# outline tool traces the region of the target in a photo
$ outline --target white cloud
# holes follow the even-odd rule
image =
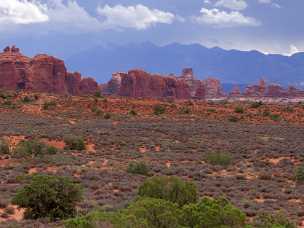
[[[258,2],[264,4],[268,4],[272,3],[272,0],[258,0]]]
[[[99,6],[97,10],[100,16],[104,17],[103,24],[105,27],[114,29],[133,28],[139,30],[146,29],[154,25],[159,23],[168,24],[172,24],[175,19],[177,19],[175,15],[169,12],[165,12],[157,9],[150,9],[143,5],[139,4],[135,6],[130,6],[116,5],[112,7],[106,4],[104,7]]]
[[[248,5],[247,4],[245,0],[218,0],[215,4],[216,7],[222,7],[227,8],[232,10],[236,10],[238,11],[246,9]]]
[[[194,18],[194,21],[200,24],[205,24],[214,26],[219,27],[231,27],[250,26],[259,26],[260,22],[254,18],[245,16],[241,13],[237,11],[226,12],[215,8],[214,9],[210,9],[202,8],[200,12],[201,12],[201,15]]]
[[[66,25],[71,26],[69,27],[80,28],[86,30],[98,29],[101,27],[101,23],[98,20],[98,19],[92,16],[83,8],[75,1],[70,0],[65,3],[61,0],[49,0],[48,3],[48,8],[47,12],[50,19],[50,24],[55,25],[66,27]]]
[[[46,7],[40,3],[34,0],[33,1],[25,0],[0,0],[0,23],[3,24],[28,24],[45,22],[49,20],[49,18],[47,14],[46,13]]]
[[[288,53],[287,53],[284,55],[291,56],[292,56],[292,55],[302,51],[304,50],[299,49],[296,45],[292,44],[289,46],[289,50]]]

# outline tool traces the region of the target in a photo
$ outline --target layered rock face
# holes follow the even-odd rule
[[[158,98],[169,97],[179,99],[186,99],[195,98],[202,99],[208,97],[218,97],[222,96],[221,89],[221,85],[219,81],[215,79],[210,78],[206,80],[199,80],[195,79],[192,69],[184,69],[181,76],[177,77],[173,75],[168,76],[154,75],[148,73],[142,70],[132,70],[126,73],[117,73],[113,74],[112,79],[104,88],[104,93],[130,97],[147,97]]]
[[[27,57],[21,54],[19,49],[14,46],[12,47],[6,47],[2,53],[0,53],[0,89],[19,90],[27,90],[52,93],[77,95],[94,93],[99,90],[98,84],[92,78],[82,78],[80,74],[76,73],[68,73],[63,61],[47,55],[38,55],[33,58]]]
[[[304,91],[303,91],[292,86],[286,89],[281,86],[277,84],[267,84],[264,80],[260,80],[259,84],[257,85],[253,85],[247,86],[243,94],[241,95],[244,97],[261,97],[282,98],[291,98],[304,97]],[[232,96],[236,96],[236,94],[229,94]]]

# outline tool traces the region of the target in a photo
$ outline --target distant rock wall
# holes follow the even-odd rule
[[[76,73],[68,73],[63,61],[47,55],[38,55],[33,58],[27,57],[21,54],[19,49],[14,46],[12,47],[6,47],[0,55],[0,88],[12,90],[27,90],[52,93],[78,95],[94,93],[99,90],[98,82],[90,78],[82,78],[80,74]]]
[[[178,77],[171,75],[169,76],[153,75],[138,69],[130,71],[126,73],[115,73],[112,78],[106,86],[104,86],[103,92],[106,94],[111,94],[130,97],[145,97],[160,98],[167,97],[179,99],[190,99],[192,98],[203,99],[207,97],[214,97],[212,98],[223,96],[220,82],[216,79],[210,78],[206,80],[199,80],[195,79],[192,69],[188,68],[183,70],[182,75]]]

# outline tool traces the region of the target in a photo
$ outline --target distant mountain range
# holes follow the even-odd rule
[[[109,80],[113,72],[122,71],[126,71],[136,68],[140,68],[150,72],[165,74],[173,73],[179,75],[182,68],[189,67],[193,68],[195,74],[198,79],[203,79],[208,76],[212,76],[221,80],[228,88],[230,84],[248,84],[256,83],[261,77],[272,83],[279,83],[283,85],[302,85],[304,82],[304,53],[298,53],[292,56],[286,56],[274,54],[266,55],[257,51],[249,51],[227,50],[219,48],[207,48],[198,44],[184,45],[175,43],[164,46],[157,46],[151,43],[142,43],[140,44],[131,44],[122,46],[116,45],[99,46],[79,53],[70,57],[66,61],[69,69],[81,72],[85,75],[91,76],[95,78],[100,82],[105,82]]]

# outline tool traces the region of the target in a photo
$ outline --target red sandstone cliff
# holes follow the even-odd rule
[[[62,94],[68,94],[77,95],[94,93],[99,90],[98,84],[92,78],[82,78],[80,74],[76,73],[68,73],[63,61],[47,55],[38,55],[33,58],[27,57],[21,54],[19,49],[13,46],[14,47],[6,47],[2,53],[0,53],[0,88],[12,90],[29,90],[43,92]]]
[[[172,75],[168,76],[154,75],[148,73],[142,70],[132,70],[127,73],[115,73],[107,85],[103,89],[104,93],[130,97],[149,97],[158,98],[169,97],[179,99],[185,99],[196,98],[200,99],[209,98],[213,98],[222,96],[221,85],[218,80],[210,78],[206,80],[196,80],[191,69],[184,69],[182,75],[178,77]]]

